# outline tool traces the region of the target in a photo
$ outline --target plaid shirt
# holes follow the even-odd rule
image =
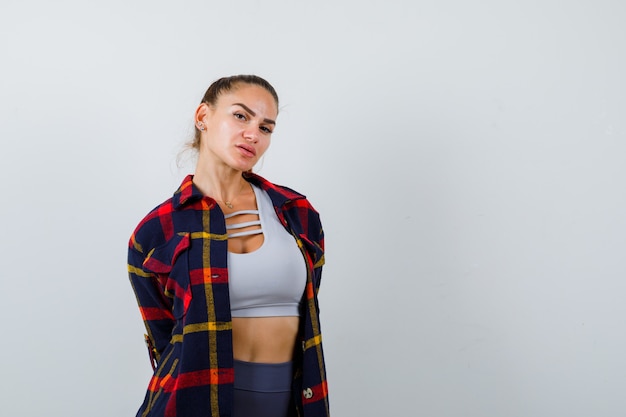
[[[154,209],[140,222],[129,241],[128,267],[130,278],[147,331],[146,335],[154,370],[144,401],[136,416],[198,417],[202,416],[227,417],[232,415],[233,381],[232,324],[229,299],[227,257],[227,233],[223,213],[214,200],[204,195],[194,186],[191,175],[186,177],[172,197]],[[303,195],[284,187],[275,185],[254,174],[246,174],[244,178],[265,190],[271,199],[280,221],[293,236],[301,249],[307,265],[307,281],[302,305],[298,347],[294,360],[295,369],[292,390],[298,414],[305,417],[327,417],[329,413],[325,368],[322,350],[317,294],[324,262],[323,233],[318,214]]]

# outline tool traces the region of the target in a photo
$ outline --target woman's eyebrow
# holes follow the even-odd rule
[[[256,113],[243,103],[233,103],[233,105],[237,105],[241,107],[253,116],[253,117],[256,116]],[[266,118],[262,120],[266,123],[276,125],[275,121],[267,118]]]

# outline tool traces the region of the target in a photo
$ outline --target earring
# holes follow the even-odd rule
[[[204,131],[204,126],[202,122],[199,122],[197,125],[200,131]]]

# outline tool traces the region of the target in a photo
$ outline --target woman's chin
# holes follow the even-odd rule
[[[254,164],[252,161],[248,161],[242,162],[243,161],[238,161],[230,165],[233,169],[243,172],[246,172],[252,170],[254,166],[255,166],[257,161],[255,159]]]

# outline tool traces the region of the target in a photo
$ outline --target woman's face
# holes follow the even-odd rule
[[[248,171],[254,166],[269,147],[270,141],[278,111],[275,101],[271,94],[261,87],[248,84],[238,84],[230,91],[222,93],[213,107],[203,103],[196,112],[197,122],[201,122],[205,128],[201,135],[200,154],[199,161],[206,161],[211,164],[222,164],[239,171]]]

